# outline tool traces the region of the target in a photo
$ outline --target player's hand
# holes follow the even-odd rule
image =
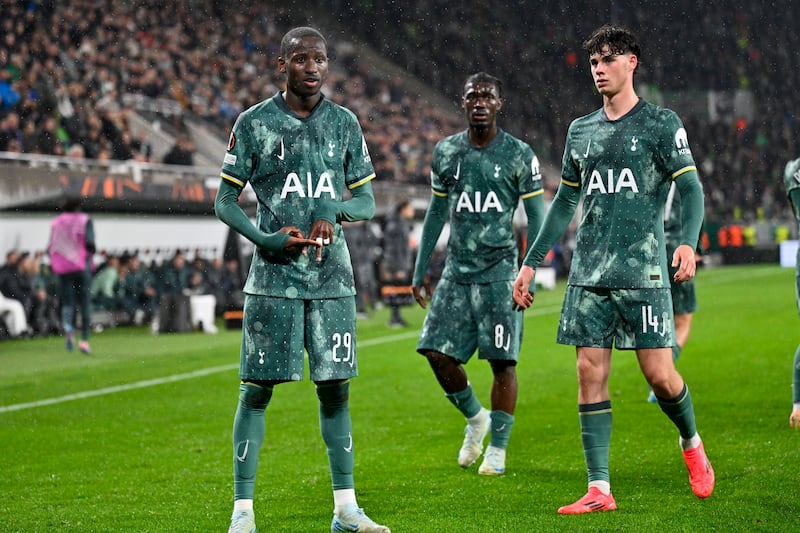
[[[416,285],[412,285],[412,290],[413,296],[415,300],[419,305],[424,310],[427,306],[425,295],[430,295],[429,288],[426,284],[422,286]],[[422,294],[424,290],[424,295]]]
[[[535,296],[530,290],[530,285],[535,275],[535,270],[527,265],[523,265],[515,281],[512,294],[513,300],[513,308],[520,311],[526,309],[532,305]]]
[[[672,262],[671,266],[678,269],[674,276],[674,281],[680,283],[693,279],[696,273],[696,263],[695,250],[685,244],[681,244],[675,251],[672,258]]]
[[[305,252],[309,246],[318,247],[322,245],[311,239],[306,239],[298,228],[291,226],[280,228],[279,233],[289,234],[289,238],[284,245],[284,252],[291,255],[294,255]]]
[[[334,227],[329,221],[320,219],[313,223],[309,237],[317,243],[316,256],[316,261],[322,261],[322,251],[324,247],[333,243],[334,235]]]
[[[790,421],[790,427],[792,427],[796,429],[800,429],[800,410],[793,410],[790,416],[789,423]]]

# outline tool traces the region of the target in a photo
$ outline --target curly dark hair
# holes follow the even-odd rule
[[[586,40],[583,44],[583,48],[590,55],[603,53],[603,49],[607,44],[610,54],[619,55],[629,53],[635,55],[641,62],[641,51],[638,39],[631,31],[623,27],[606,24],[595,30]]]

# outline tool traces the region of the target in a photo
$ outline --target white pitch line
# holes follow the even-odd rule
[[[0,413],[15,411],[62,403],[68,401],[76,400],[105,395],[164,384],[174,382],[181,381],[225,371],[236,369],[239,365],[230,364],[198,370],[192,372],[157,378],[121,385],[66,395],[60,397],[45,399],[33,402],[22,403],[5,406],[0,406]]]
[[[228,364],[194,371],[186,373],[140,381],[132,383],[108,387],[30,402],[0,406],[0,414],[63,403],[69,401],[77,400],[106,395],[187,380],[226,371],[230,371],[239,368],[239,364]],[[413,338],[419,336],[419,331],[416,330],[357,342],[359,347],[365,347],[378,345]],[[531,316],[546,314],[561,309],[554,307],[546,308],[532,309],[526,313]]]

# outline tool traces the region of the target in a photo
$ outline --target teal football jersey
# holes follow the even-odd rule
[[[800,158],[791,161],[786,165],[784,173],[784,183],[786,190],[787,196],[790,196],[794,190],[800,189]],[[793,210],[797,221],[800,222],[800,205],[795,205],[792,203]]]
[[[375,173],[361,128],[354,114],[345,108],[323,98],[308,117],[299,117],[288,108],[282,96],[278,94],[246,110],[237,118],[231,134],[221,173],[223,179],[240,187],[250,184],[258,200],[256,224],[264,232],[273,233],[286,226],[296,226],[307,237],[325,202],[341,202],[346,188],[351,190],[373,180]],[[289,298],[318,299],[355,295],[352,265],[341,225],[336,223],[333,244],[323,247],[323,260],[317,263],[312,252],[293,258],[256,248],[244,289],[246,293]]]
[[[515,278],[518,254],[512,223],[513,215],[521,199],[543,194],[539,161],[531,148],[524,142],[499,129],[495,138],[485,147],[477,148],[471,144],[466,130],[439,141],[434,149],[431,178],[433,195],[447,198],[450,226],[446,265],[442,276],[462,283],[483,283]]]
[[[580,188],[583,202],[582,217],[576,237],[576,248],[569,273],[569,283],[574,285],[613,288],[657,288],[669,286],[665,248],[663,212],[671,183],[682,174],[696,169],[685,130],[678,116],[674,112],[642,100],[622,118],[611,122],[602,109],[573,121],[568,131],[562,169],[562,180],[565,185]]]

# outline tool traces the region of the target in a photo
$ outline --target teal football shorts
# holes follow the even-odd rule
[[[303,379],[305,355],[304,350],[308,353],[310,379],[315,382],[351,378],[357,375],[355,300],[353,296],[338,298],[313,300],[291,299],[245,294],[240,359],[240,378],[244,381],[272,380],[277,381],[298,381]]]
[[[670,280],[670,286],[673,303],[673,308],[674,314],[685,314],[694,313],[697,309],[697,303],[694,280],[690,280],[682,283],[678,283],[674,281],[674,276],[678,269],[669,265],[668,272]],[[671,257],[669,254],[668,258],[671,262]]]
[[[463,284],[442,278],[436,288],[424,322],[416,350],[421,353],[431,350],[448,355],[463,363],[468,361],[477,350],[479,359],[518,360],[522,336],[522,324],[523,314],[512,308],[513,279],[479,284]]]
[[[669,288],[645,289],[614,289],[568,285],[565,296],[558,328],[557,343],[578,346],[625,349],[672,347],[675,342],[672,302]]]

